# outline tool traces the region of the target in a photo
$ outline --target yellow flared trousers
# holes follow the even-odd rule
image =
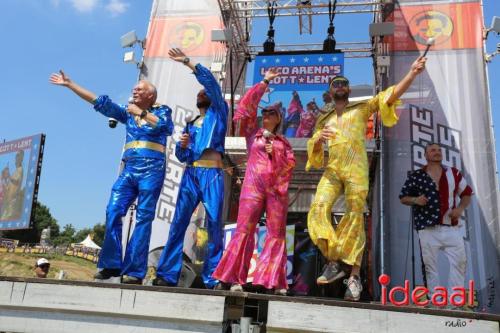
[[[360,265],[366,240],[363,215],[368,189],[368,183],[366,167],[358,173],[354,164],[351,168],[342,168],[346,171],[334,170],[330,168],[326,169],[318,185],[317,191],[308,216],[308,226],[310,237],[328,261],[336,261],[340,260],[349,265]],[[345,193],[346,212],[336,229],[332,225],[331,216],[332,206],[343,192]]]

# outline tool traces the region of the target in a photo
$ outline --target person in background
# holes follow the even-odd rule
[[[313,98],[313,100],[306,104],[306,110],[301,113],[300,118],[300,124],[297,130],[296,135],[297,138],[310,138],[312,135],[316,121],[316,119],[320,111]]]
[[[399,196],[401,203],[412,207],[415,227],[418,232],[422,258],[425,268],[425,275],[428,289],[432,291],[440,284],[438,265],[438,255],[441,251],[447,258],[450,265],[449,274],[446,285],[453,287],[464,287],[466,264],[467,260],[463,235],[463,225],[459,225],[459,219],[463,214],[466,208],[470,204],[473,191],[457,168],[442,165],[443,157],[441,147],[436,143],[429,143],[425,148],[425,156],[427,163],[424,167],[415,171],[407,178]]]
[[[292,138],[296,137],[296,132],[298,127],[300,123],[300,115],[304,112],[300,97],[297,91],[293,91],[292,96],[292,100],[291,100],[287,110],[287,115],[285,119],[285,126],[284,133],[285,137]]]
[[[46,278],[49,272],[50,268],[50,262],[45,258],[41,258],[36,261],[34,271],[37,278]]]

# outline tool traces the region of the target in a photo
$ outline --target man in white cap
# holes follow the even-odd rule
[[[46,278],[48,274],[50,267],[50,262],[45,258],[41,258],[39,259],[38,259],[35,265],[35,269],[34,270],[37,278]]]

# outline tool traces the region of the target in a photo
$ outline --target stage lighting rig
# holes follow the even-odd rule
[[[267,38],[263,45],[264,53],[274,53],[275,47],[275,43],[274,39],[275,31],[273,27],[274,19],[275,21],[275,16],[277,11],[276,6],[277,8],[277,2],[275,1],[269,1],[267,11],[268,9],[268,16],[270,25],[267,34]]]
[[[140,40],[137,36],[135,30],[133,30],[121,36],[120,40],[122,48],[133,48],[136,44],[140,45],[142,51],[145,45],[145,40]],[[132,63],[136,65],[140,70],[142,67],[144,62],[135,60],[135,51],[131,50],[124,53],[123,61],[126,63]]]
[[[337,3],[337,0],[334,0],[333,5],[331,0],[329,2],[329,26],[327,30],[327,37],[324,41],[323,46],[323,51],[333,53],[331,52],[335,52],[336,46],[336,41],[334,37],[335,29],[333,22],[335,16],[335,12]]]
[[[491,27],[485,30],[484,39],[486,40],[488,36],[489,32],[494,31],[499,37],[500,33],[500,17],[498,17],[494,16],[492,20]],[[490,54],[486,53],[485,56],[485,62],[488,63],[492,61],[492,60],[495,56],[500,54],[500,43],[497,43],[496,50],[495,52]]]

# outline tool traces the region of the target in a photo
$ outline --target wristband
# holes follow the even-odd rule
[[[148,112],[146,111],[148,110],[143,110],[141,113],[140,118],[143,119],[146,117]]]
[[[415,205],[416,203],[417,198],[415,196],[412,201],[412,205]]]
[[[264,83],[268,85],[270,84],[270,81],[264,78],[262,81]]]

